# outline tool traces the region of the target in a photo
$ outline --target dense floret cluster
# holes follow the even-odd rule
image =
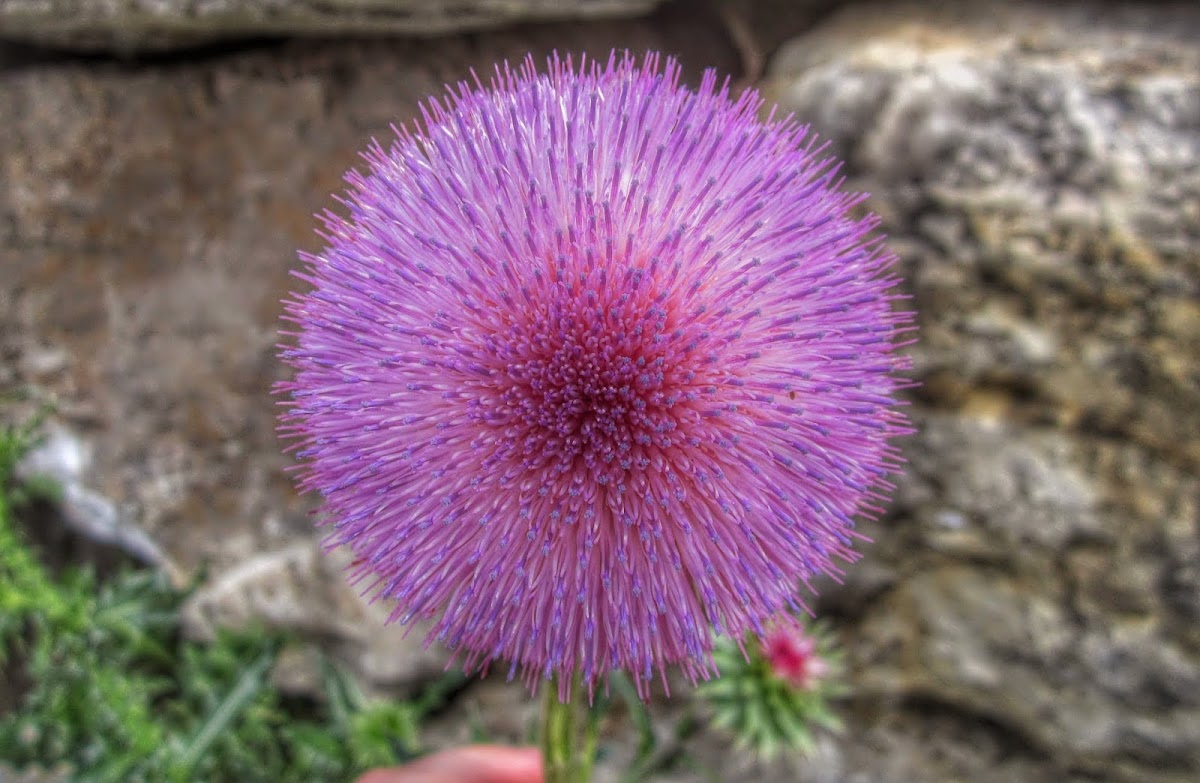
[[[713,630],[740,638],[796,604],[800,586],[854,558],[855,519],[876,513],[899,457],[890,441],[908,427],[894,399],[906,361],[895,352],[912,316],[895,306],[893,259],[872,232],[877,220],[853,214],[863,196],[842,191],[836,167],[801,125],[759,116],[762,101],[750,91],[734,99],[710,72],[695,91],[682,86],[677,63],[615,55],[606,63],[552,59],[543,73],[531,61],[425,105],[421,127],[401,129],[390,146],[374,145],[366,155],[367,170],[348,174],[347,215],[324,217],[326,246],[298,275],[312,286],[286,304],[292,331],[281,355],[296,373],[280,390],[286,398],[282,429],[295,443],[303,489],[321,492],[333,543],[354,550],[358,584],[395,604],[394,620],[434,619],[433,633],[471,670],[508,660],[510,676],[579,675],[590,689],[609,670],[627,670],[644,689],[666,664],[679,663],[691,678],[708,676]]]

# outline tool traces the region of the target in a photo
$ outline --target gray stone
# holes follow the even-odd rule
[[[345,571],[348,563],[344,552],[325,552],[317,541],[302,541],[282,550],[253,556],[217,577],[190,597],[183,610],[184,628],[194,638],[212,638],[217,628],[245,628],[257,625],[293,631],[311,640],[323,641],[363,682],[369,692],[411,693],[443,671],[450,655],[437,644],[425,644],[426,627],[408,628],[386,624],[391,612],[385,603],[371,600],[370,595],[348,583]],[[294,688],[313,683],[311,660],[305,661],[303,653],[289,656],[276,671],[276,678]]]
[[[951,719],[974,729],[940,733],[935,754],[906,773],[869,779],[982,779],[989,746],[1009,762],[997,779],[1059,780],[1072,773],[1110,781],[1191,781],[1200,773],[1200,594],[1200,252],[1200,9],[1193,4],[966,2],[953,4],[869,3],[848,5],[779,53],[771,67],[769,92],[828,139],[852,186],[869,191],[904,268],[920,319],[920,342],[915,347],[919,434],[906,446],[910,464],[888,521],[868,527],[879,543],[817,605],[846,619],[858,701],[890,748],[902,734]],[[849,770],[870,770],[878,764],[868,742],[845,748]]]
[[[169,555],[148,535],[110,500],[89,487],[88,481],[92,458],[90,450],[76,435],[61,425],[51,422],[40,428],[38,442],[21,459],[15,467],[15,477],[21,481],[49,481],[53,486],[52,499],[61,520],[66,528],[92,542],[117,548],[148,566],[163,570],[177,586],[183,587],[184,577]]]
[[[291,35],[442,35],[456,31],[486,29],[519,22],[632,16],[650,11],[661,0],[332,0],[111,0],[0,0],[0,35],[7,38],[89,51],[106,50],[129,53],[199,45],[227,39]]]
[[[810,35],[785,47],[775,60],[769,92],[830,140],[832,152],[846,160],[852,186],[869,190],[910,273],[916,305],[927,317],[915,354],[928,397],[962,406],[992,406],[1001,397],[1016,407],[1010,414],[1132,439],[1166,457],[1200,465],[1200,386],[1194,359],[1200,344],[1200,89],[1195,79],[1200,18],[1193,4],[1059,4],[970,2],[938,5],[894,3],[845,7]]]

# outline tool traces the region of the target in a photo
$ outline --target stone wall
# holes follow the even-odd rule
[[[495,60],[557,50],[660,49],[680,55],[693,82],[707,65],[744,77],[768,62],[761,89],[827,137],[852,186],[872,192],[921,319],[911,408],[921,432],[903,443],[911,465],[887,517],[867,530],[875,541],[842,585],[825,584],[814,608],[833,621],[853,664],[845,735],[826,739],[813,760],[750,770],[707,738],[691,748],[729,780],[894,781],[1193,781],[1200,774],[1200,171],[1200,11],[1193,3],[1048,3],[976,0],[942,4],[846,2],[830,14],[787,4],[767,0],[742,6],[671,4],[643,19],[529,26],[437,40],[288,41],[154,64],[33,58],[0,71],[0,270],[0,384],[58,398],[57,428],[79,444],[74,475],[128,531],[113,540],[152,540],[158,563],[183,575],[208,562],[214,576],[189,609],[194,632],[258,617],[324,639],[377,690],[404,689],[437,663],[375,622],[327,560],[314,555],[307,500],[293,495],[275,437],[268,388],[282,373],[273,355],[279,312],[296,249],[315,249],[312,213],[327,206],[365,141],[414,116],[418,99]],[[487,680],[464,696],[499,733],[520,736],[524,691]],[[462,712],[436,727],[445,742],[466,741]]]
[[[0,0],[0,36],[81,51],[107,51],[127,54],[202,45],[232,39],[278,36],[383,35],[399,34],[425,36],[491,28],[520,22],[631,16],[649,12],[660,0],[63,0],[61,0]]]
[[[914,353],[923,386],[916,392],[922,432],[910,445],[911,470],[866,568],[853,568],[835,600],[855,626],[852,650],[863,689],[911,704],[991,721],[1021,754],[1113,780],[1182,780],[1195,771],[1200,740],[1200,538],[1200,137],[1200,17],[1196,7],[971,2],[956,4],[851,4],[784,48],[772,64],[770,91],[784,107],[813,122],[844,160],[852,186],[870,191],[905,262],[922,331]]]

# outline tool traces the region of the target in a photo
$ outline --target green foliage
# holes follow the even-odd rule
[[[14,516],[39,488],[15,485],[13,473],[18,458],[32,444],[33,426],[0,430],[0,659],[5,677],[23,695],[16,709],[0,717],[0,759],[15,767],[68,765],[79,783],[183,783],[187,781],[254,783],[347,781],[368,767],[399,763],[421,753],[420,724],[462,681],[461,674],[433,683],[422,697],[412,702],[369,703],[345,674],[324,663],[326,698],[321,706],[284,698],[270,682],[270,671],[288,638],[272,632],[222,633],[212,645],[187,641],[180,635],[179,608],[186,596],[158,573],[131,569],[101,583],[86,569],[51,576],[19,534]]]
[[[745,655],[737,644],[727,638],[718,644],[713,656],[722,676],[701,684],[696,695],[709,704],[714,714],[713,725],[733,732],[739,747],[756,752],[760,757],[770,759],[786,748],[808,755],[815,750],[815,733],[819,730],[840,731],[841,723],[830,707],[830,700],[846,691],[840,680],[841,663],[828,631],[818,626],[808,630],[807,635],[816,643],[816,654],[827,668],[824,674],[806,687],[799,687],[774,673],[757,639],[750,637],[745,642]]]

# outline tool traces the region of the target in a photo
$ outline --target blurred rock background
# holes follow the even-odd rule
[[[419,99],[500,60],[559,51],[660,50],[679,56],[691,81],[714,66],[811,122],[845,161],[850,186],[871,192],[921,317],[912,408],[921,432],[904,443],[911,465],[888,516],[868,531],[876,541],[842,585],[826,584],[814,608],[833,621],[849,655],[853,693],[842,705],[847,732],[824,742],[816,758],[757,769],[708,740],[690,748],[723,779],[890,782],[935,781],[1194,781],[1200,778],[1200,5],[1193,2],[654,0],[0,0],[0,388],[57,400],[50,459],[75,491],[65,496],[61,524],[184,578],[207,566],[209,578],[188,609],[194,634],[255,619],[298,630],[337,654],[376,692],[402,692],[441,669],[439,654],[389,628],[341,582],[337,560],[319,556],[305,500],[293,494],[273,430],[276,328],[296,249],[316,250],[313,221],[369,139],[414,116]],[[436,728],[446,744],[467,741],[471,720],[516,739],[529,712],[523,689],[492,679],[473,686]],[[303,652],[278,676],[292,688],[309,688]]]

